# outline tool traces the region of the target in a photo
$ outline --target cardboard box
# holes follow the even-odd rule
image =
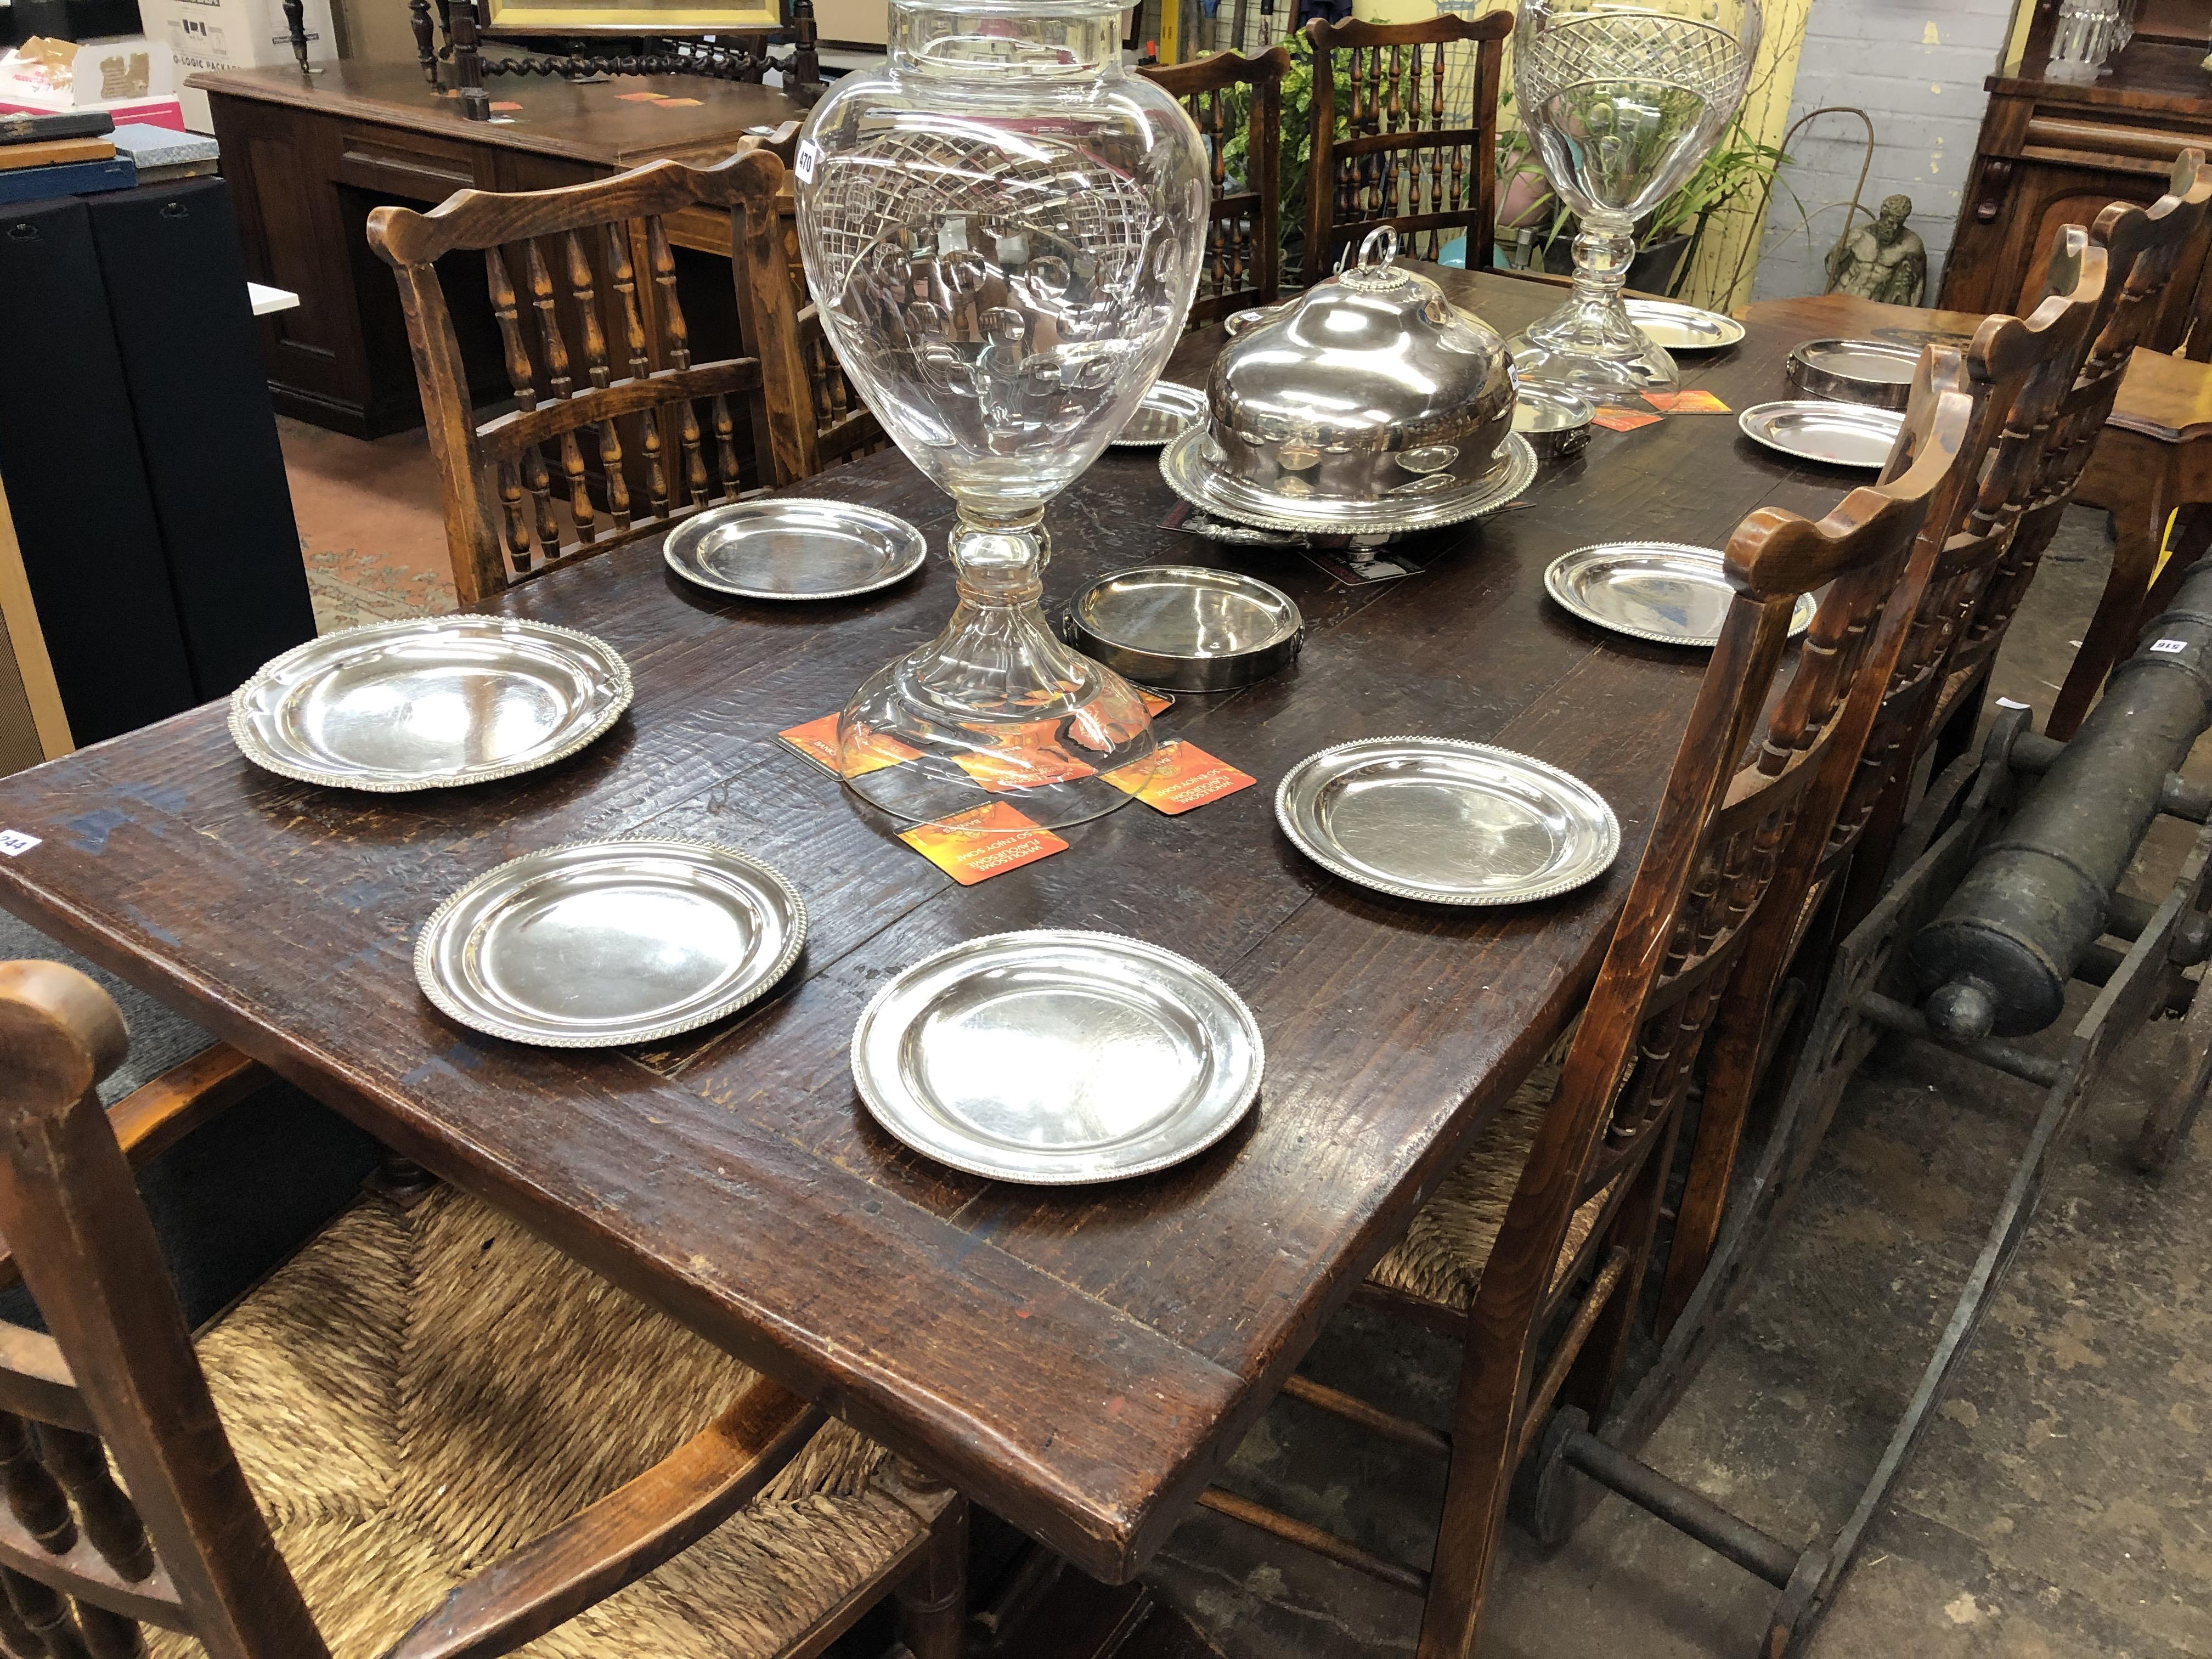
[[[13,100],[11,106],[45,112],[112,108],[170,98],[175,88],[173,57],[166,45],[143,36],[76,43],[34,37],[0,58],[0,100]]]
[[[149,35],[162,43],[174,58],[186,128],[198,132],[213,131],[205,94],[180,82],[199,71],[245,69],[295,62],[281,0],[140,0],[141,23]],[[338,55],[331,15],[331,0],[305,0],[303,24],[311,62],[333,61]]]

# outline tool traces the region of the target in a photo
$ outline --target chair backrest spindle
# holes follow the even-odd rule
[[[1199,289],[1188,317],[1193,326],[1203,325],[1238,309],[1274,303],[1281,289],[1280,152],[1281,87],[1293,60],[1287,47],[1279,45],[1248,56],[1227,51],[1184,64],[1146,67],[1141,72],[1182,101],[1199,128],[1208,152],[1212,188]],[[1229,172],[1227,159],[1239,110],[1243,112],[1247,144],[1244,175],[1240,181]]]

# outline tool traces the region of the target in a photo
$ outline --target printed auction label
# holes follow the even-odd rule
[[[1164,814],[1178,815],[1254,785],[1255,779],[1186,741],[1177,740],[1164,744],[1155,755],[1103,775],[1107,781]]]
[[[841,776],[837,730],[839,716],[833,713],[777,733],[780,740],[805,757]],[[861,744],[862,757],[849,775],[859,777],[918,757],[919,750],[880,733],[866,734]]]

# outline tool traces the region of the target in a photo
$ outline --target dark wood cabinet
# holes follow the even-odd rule
[[[1989,79],[1990,99],[1945,270],[1939,304],[1963,311],[2024,311],[2040,300],[2050,249],[2062,225],[2089,222],[2115,198],[2148,204],[2160,195],[2175,155],[2191,145],[2212,151],[2212,72],[2202,67],[2212,27],[2212,0],[2172,0],[2145,5],[2136,38],[2095,82],[2082,84],[2051,81],[2045,74],[2057,0],[2041,0],[2018,73]],[[2173,283],[2156,337],[2174,337],[2184,326],[2196,282]]]
[[[580,183],[664,156],[708,165],[727,157],[747,131],[797,118],[804,112],[775,88],[687,77],[633,77],[592,87],[532,81],[501,93],[520,106],[511,123],[468,123],[453,100],[428,88],[416,65],[351,60],[328,64],[310,81],[289,67],[204,74],[191,82],[208,93],[225,174],[234,191],[249,276],[300,295],[300,307],[264,319],[264,343],[272,398],[279,411],[320,426],[370,439],[420,423],[418,393],[393,279],[366,244],[367,215],[382,203],[433,207],[457,190],[530,191]],[[473,391],[495,398],[507,390],[488,305],[455,308]],[[670,218],[671,240],[701,255],[728,256],[727,222],[689,213]],[[471,276],[447,283],[456,295],[483,293],[481,259],[471,255]],[[657,92],[678,103],[659,104],[638,95]]]

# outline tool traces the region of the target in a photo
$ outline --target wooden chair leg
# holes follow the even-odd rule
[[[2045,728],[2047,736],[2062,741],[2074,735],[2101,689],[2108,672],[2128,652],[2143,611],[2171,507],[2170,490],[2163,476],[2153,479],[2145,498],[2115,513],[2117,538],[2111,574]]]
[[[937,1521],[931,1542],[894,1591],[902,1640],[914,1659],[964,1659],[968,1626],[967,1567],[969,1541],[968,1508],[965,1499],[956,1498]]]
[[[1464,1351],[1443,1508],[1415,1659],[1473,1659],[1515,1468],[1518,1409],[1534,1366],[1530,1340],[1525,1337],[1519,1345],[1470,1340]]]

